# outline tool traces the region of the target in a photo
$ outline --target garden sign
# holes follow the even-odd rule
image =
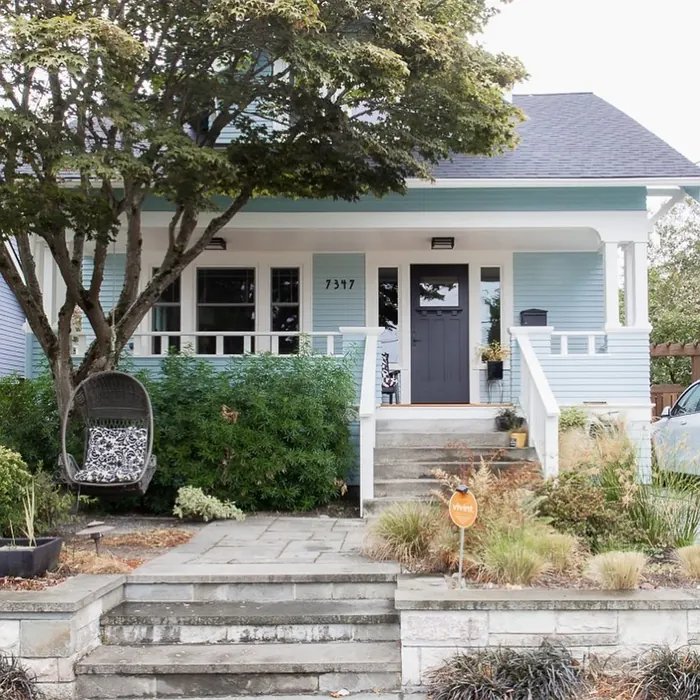
[[[456,490],[450,499],[448,508],[450,516],[455,525],[460,528],[459,580],[461,585],[463,567],[465,530],[474,525],[478,514],[478,507],[476,499],[466,485],[462,484]]]

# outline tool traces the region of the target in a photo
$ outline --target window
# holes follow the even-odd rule
[[[181,329],[180,321],[181,293],[181,287],[179,278],[167,287],[152,309],[151,330],[155,332],[172,331],[178,333]],[[152,337],[152,353],[157,355],[161,353],[164,337]],[[180,350],[181,340],[179,336],[169,336],[166,341],[169,349]],[[153,268],[153,274],[157,273],[157,268]]]
[[[298,332],[300,328],[300,273],[298,268],[271,268],[271,331],[276,332]],[[278,338],[279,354],[293,354],[299,351],[299,336],[290,336]]]
[[[420,307],[437,308],[445,308],[457,307],[460,305],[459,290],[459,281],[454,277],[440,277],[432,276],[430,277],[421,277],[419,284],[419,290],[420,294],[419,303]]]
[[[251,268],[214,268],[197,270],[197,331],[244,332],[255,332],[255,270]],[[223,337],[223,354],[242,354],[244,350],[244,337]],[[216,354],[216,336],[209,337],[198,337],[197,348],[198,354]],[[254,339],[251,339],[251,351],[254,351]]]
[[[680,398],[674,407],[672,413],[673,416],[683,415],[700,412],[700,385],[696,385],[689,388]]]
[[[500,267],[482,267],[481,271],[480,284],[480,300],[481,344],[502,343],[501,324],[501,290]]]
[[[398,268],[378,268],[378,325],[385,329],[381,337],[383,351],[388,353],[390,363],[399,363],[399,331]]]

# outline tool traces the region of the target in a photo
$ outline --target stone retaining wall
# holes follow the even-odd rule
[[[530,648],[539,646],[546,638],[563,642],[577,658],[593,655],[602,658],[627,659],[655,646],[700,645],[700,590],[680,590],[617,592],[581,590],[449,590],[443,579],[403,579],[396,594],[396,605],[401,617],[402,671],[404,687],[420,688],[426,685],[426,672],[461,650],[500,646]]]
[[[100,616],[123,601],[125,576],[92,576],[82,575],[44,591],[0,592],[0,651],[19,657],[23,666],[35,674],[40,687],[48,697],[62,700],[75,698],[75,662],[100,645]]]

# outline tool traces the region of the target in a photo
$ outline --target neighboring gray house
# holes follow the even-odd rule
[[[4,376],[15,372],[24,373],[25,367],[25,334],[23,329],[24,317],[22,311],[13,294],[0,275],[0,376]]]

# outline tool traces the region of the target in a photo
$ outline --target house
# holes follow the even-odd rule
[[[342,354],[352,343],[361,345],[358,372],[360,483],[364,501],[374,496],[374,450],[377,420],[388,415],[419,420],[492,418],[496,404],[517,403],[528,421],[530,442],[549,476],[558,470],[558,415],[563,406],[576,405],[622,417],[639,450],[642,469],[650,467],[650,402],[647,243],[653,219],[647,214],[649,197],[666,201],[658,215],[686,196],[700,196],[700,169],[647,130],[593,93],[515,96],[529,120],[520,127],[521,143],[516,150],[493,158],[460,156],[437,167],[434,182],[411,181],[407,195],[348,202],[254,199],[162,298],[134,338],[134,363],[155,370],[170,345],[189,346],[214,362],[250,352],[295,353],[301,334],[309,334],[319,352]],[[166,202],[153,200],[145,213],[144,282],[163,256],[171,210]],[[513,349],[502,380],[489,383],[478,347],[488,340],[499,340]],[[401,371],[401,407],[382,405],[378,367],[386,351],[392,368]],[[103,302],[109,304],[120,291],[125,259],[117,241],[106,272]],[[525,325],[523,311],[539,310],[539,325]],[[48,285],[58,278],[55,268],[41,270]],[[619,309],[620,281],[625,289],[624,322]]]
[[[14,295],[0,275],[0,377],[15,373],[24,374],[25,370],[25,346],[24,315]]]

